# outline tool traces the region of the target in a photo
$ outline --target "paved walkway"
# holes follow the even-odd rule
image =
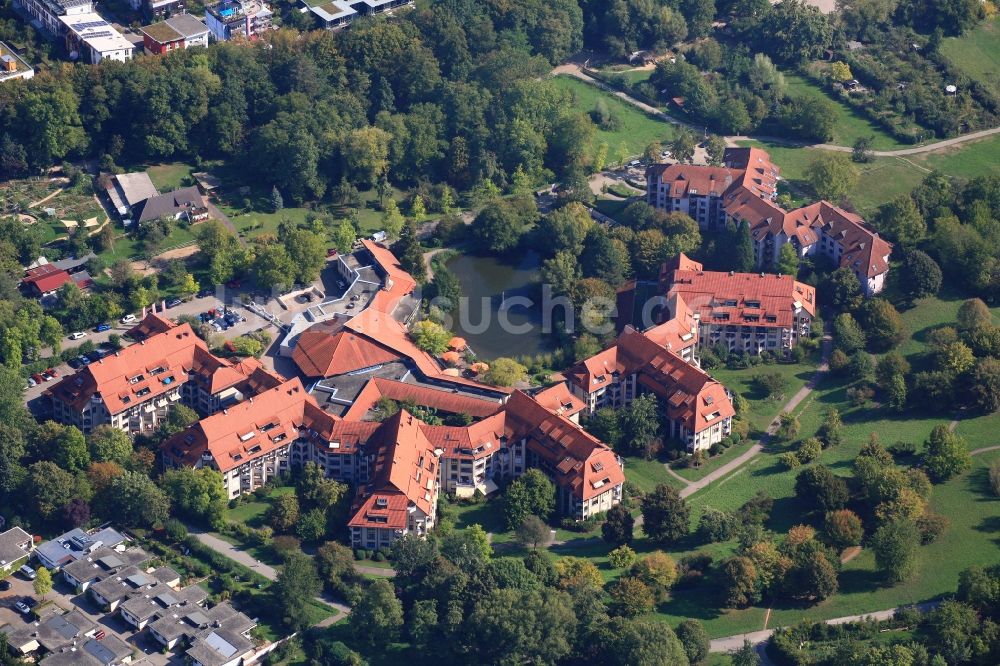
[[[700,133],[704,131],[703,125],[694,125],[669,115],[657,108],[653,107],[586,74],[577,64],[567,63],[554,68],[553,74],[566,74],[598,87],[653,116],[672,124],[687,127]],[[875,157],[900,157],[924,154],[950,147],[1000,134],[1000,126],[966,134],[917,147],[884,151],[870,151]],[[740,141],[755,140],[795,147],[810,147],[839,152],[853,152],[853,147],[823,143],[819,144],[766,135],[736,135],[725,137],[728,145],[736,145]]]
[[[770,629],[714,639],[710,643],[710,652],[732,652],[742,647],[744,641],[750,641],[754,646],[767,642],[773,634],[774,630]],[[825,624],[836,625],[857,622],[868,619],[879,620],[890,620],[898,610],[909,608],[915,608],[923,613],[929,612],[937,606],[939,602],[928,602],[911,606],[906,606],[856,615],[848,616],[827,620]]]
[[[780,424],[780,414],[786,412],[790,413],[808,397],[828,370],[828,361],[832,346],[832,336],[827,332],[822,339],[822,348],[821,361],[815,372],[808,382],[790,399],[786,402],[779,413],[772,421],[759,441],[738,457],[715,470],[698,481],[692,482],[680,491],[680,496],[686,498],[704,488],[715,481],[734,472],[763,451]]]

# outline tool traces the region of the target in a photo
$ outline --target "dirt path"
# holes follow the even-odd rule
[[[702,126],[696,126],[669,115],[660,110],[611,87],[583,72],[578,64],[566,63],[553,69],[552,73],[569,75],[602,89],[653,116],[672,124],[687,127],[698,132],[704,131]],[[885,151],[871,151],[875,157],[901,157],[924,154],[1000,134],[1000,126],[966,134],[917,147]],[[728,146],[736,146],[741,141],[757,140],[794,147],[810,147],[839,152],[853,152],[853,147],[824,143],[818,144],[765,135],[735,135],[725,137]]]
[[[59,189],[52,193],[37,201],[29,203],[27,207],[31,208],[36,207],[48,201],[63,192],[66,188],[62,185]],[[53,181],[57,181],[63,185],[64,185],[70,181],[64,178],[59,179],[53,179]]]
[[[432,261],[435,256],[450,248],[437,248],[424,253],[423,256],[425,267],[426,278],[428,283],[433,280],[433,274]]]
[[[854,546],[856,547],[851,547],[844,550],[841,555],[840,560],[841,564],[845,564],[856,558],[862,552],[862,548],[859,546]]]

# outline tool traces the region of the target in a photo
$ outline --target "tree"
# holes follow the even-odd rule
[[[121,476],[113,480],[108,489],[108,506],[114,507],[118,519],[124,526],[152,527],[162,523],[169,517],[170,501],[168,496],[145,475],[137,472],[127,471]]]
[[[691,664],[698,664],[707,659],[710,647],[710,642],[708,634],[701,622],[694,619],[689,619],[682,622],[676,630],[676,636],[683,646],[688,659]]]
[[[806,169],[806,179],[821,198],[837,203],[856,187],[860,176],[859,172],[846,155],[839,153],[823,153],[814,159]]]
[[[907,194],[896,198],[880,206],[877,216],[877,226],[884,235],[894,242],[908,246],[916,245],[923,240],[927,232],[927,224],[911,196]]]
[[[690,523],[690,509],[677,490],[661,483],[654,490],[643,498],[641,509],[643,520],[643,530],[645,534],[655,541],[662,543],[674,543],[688,534]]]
[[[310,622],[308,608],[321,589],[320,580],[312,558],[302,553],[292,553],[286,560],[271,589],[275,604],[285,625],[290,629],[298,631],[307,627]],[[354,626],[355,614],[363,602],[359,602],[352,611],[351,626]],[[372,587],[384,581],[379,580],[374,583]]]
[[[284,206],[282,197],[280,192],[276,186],[273,186],[271,194],[271,198],[272,212],[277,213],[281,211]]]
[[[883,524],[874,534],[870,543],[875,556],[876,565],[889,580],[895,582],[901,582],[911,575],[916,567],[916,558],[920,540],[919,532],[912,522],[905,520],[900,520]]]
[[[872,161],[874,157],[872,147],[874,140],[874,136],[860,136],[855,141],[852,148],[852,161],[859,163],[868,163]]]
[[[896,276],[896,283],[906,298],[910,301],[937,294],[942,284],[942,271],[936,262],[924,252],[916,249],[906,249]]]
[[[713,543],[725,541],[731,539],[739,526],[739,518],[733,514],[706,506],[698,522],[697,533],[701,539],[708,543]]]
[[[676,132],[670,148],[673,158],[682,163],[690,163],[693,159],[697,141],[692,131],[684,127],[679,127]]]
[[[753,385],[758,390],[762,392],[767,400],[777,400],[782,398],[787,387],[788,381],[786,377],[782,374],[777,372],[761,372],[755,374],[752,378]]]
[[[931,479],[937,482],[946,481],[952,477],[967,470],[971,467],[971,457],[964,439],[960,436],[948,430],[947,426],[937,425],[932,431],[929,437],[924,444],[925,449],[923,459],[923,465]]]
[[[892,351],[880,357],[876,363],[875,374],[876,382],[880,388],[887,390],[889,387],[894,377],[898,376],[904,378],[910,373],[911,367],[909,363],[902,355],[895,351]]]
[[[731,653],[730,656],[733,666],[761,666],[762,663],[753,645],[749,640],[745,639],[743,645],[737,650]]]
[[[864,532],[861,520],[855,513],[847,509],[841,509],[825,513],[825,529],[827,537],[832,545],[840,549],[860,545]]]
[[[411,641],[417,649],[427,649],[430,645],[432,637],[437,629],[439,618],[437,608],[437,601],[433,599],[416,601],[411,609],[409,621],[407,625]]]
[[[536,516],[532,515],[527,515],[516,528],[516,538],[521,545],[535,549],[542,545],[545,545],[551,537],[551,531],[544,521]]]
[[[983,326],[992,325],[992,314],[986,304],[980,298],[975,298],[965,301],[960,307],[956,316],[956,327],[958,331],[963,333],[974,330]]]
[[[34,593],[45,601],[48,593],[52,591],[53,585],[53,581],[51,573],[47,568],[41,566],[37,568],[35,577],[32,584]]]
[[[551,285],[554,295],[567,295],[571,294],[575,285],[582,275],[576,255],[568,250],[558,251],[553,257],[544,261],[541,267],[541,276],[543,284]]]
[[[537,215],[536,211],[528,211],[525,205],[509,203],[505,200],[498,199],[487,204],[476,217],[470,227],[470,232],[480,249],[485,252],[501,254],[511,251],[519,244],[528,224],[532,223]],[[533,209],[535,202],[528,200]]]
[[[271,506],[268,507],[264,517],[267,522],[275,532],[282,534],[291,530],[299,520],[299,499],[293,495],[279,495],[271,501]]]
[[[528,516],[533,515],[547,518],[555,508],[555,487],[545,474],[537,469],[530,469],[510,484],[504,497],[504,512],[508,529],[515,529],[522,524]]]
[[[596,641],[598,648],[598,662],[610,666],[655,666],[668,664],[672,666],[685,666],[689,663],[683,646],[669,626],[659,621],[644,619],[632,619],[621,617],[614,617],[607,621],[601,623],[599,636]]]
[[[51,421],[45,421],[38,429],[35,436],[36,441],[40,444],[47,458],[58,464],[62,469],[72,472],[85,470],[90,465],[90,455],[85,437],[77,427],[64,425]]]
[[[706,143],[706,153],[709,164],[713,166],[721,166],[723,162],[723,158],[726,147],[726,142],[724,138],[718,135],[712,134],[708,139]]]
[[[631,570],[631,574],[644,582],[654,593],[658,601],[664,601],[677,578],[678,571],[676,562],[668,555],[660,551],[654,551],[634,564]]]
[[[736,608],[744,608],[760,599],[761,593],[761,586],[756,566],[753,560],[748,557],[736,555],[723,562],[722,568],[724,596],[727,607]]]
[[[798,275],[800,259],[795,247],[792,244],[788,243],[782,245],[779,251],[779,256],[776,267],[778,273],[784,275],[789,275],[793,277]]]
[[[399,237],[405,223],[405,219],[399,210],[398,205],[395,200],[389,199],[384,208],[381,218],[382,226],[388,239],[394,239]]]
[[[133,446],[130,437],[123,431],[108,425],[101,425],[94,429],[89,436],[89,446],[91,459],[96,462],[113,462],[124,466],[129,460],[133,452]]]
[[[862,299],[861,285],[857,277],[847,266],[838,269],[832,273],[828,281],[827,290],[831,297],[831,305],[840,312],[849,312],[855,310],[861,305]]]
[[[608,561],[611,567],[618,569],[624,569],[630,567],[635,563],[637,556],[634,550],[627,545],[623,545],[611,550],[608,554]]]
[[[752,272],[756,265],[756,256],[750,232],[749,224],[744,219],[737,228],[736,243],[734,253],[734,270],[738,272]]]
[[[908,396],[906,382],[902,375],[897,374],[893,375],[886,389],[886,404],[889,409],[896,412],[902,412],[906,407]]]
[[[823,421],[817,433],[817,437],[821,440],[826,448],[838,447],[842,440],[842,422],[839,410],[832,406],[825,412]]]
[[[572,649],[572,640],[577,624],[571,597],[566,592],[513,589],[496,589],[474,602],[466,624],[472,634],[468,644],[472,646],[472,660],[482,663],[555,663],[566,657]]]
[[[355,229],[349,220],[342,220],[339,224],[335,226],[332,232],[332,242],[337,251],[342,254],[346,254],[350,252],[354,245],[357,239],[357,234]]]
[[[444,353],[448,348],[448,344],[452,336],[450,332],[441,325],[429,320],[419,320],[412,325],[410,329],[410,335],[413,339],[417,347],[423,350],[436,355]]]
[[[607,512],[604,523],[602,526],[602,534],[603,538],[606,542],[617,546],[631,543],[633,538],[634,520],[629,510],[622,504],[616,504]]]
[[[512,359],[504,357],[500,357],[493,360],[485,374],[484,378],[486,382],[494,386],[509,387],[523,380],[527,377],[527,368]]]
[[[612,600],[611,609],[615,614],[630,618],[649,612],[653,609],[654,605],[653,593],[646,584],[637,578],[629,576],[623,576],[612,586],[609,592]]]
[[[414,217],[405,222],[398,242],[394,245],[393,250],[396,254],[403,269],[412,275],[423,275],[425,268],[423,257],[423,250],[419,244],[417,224]]]
[[[849,491],[846,481],[842,478],[835,475],[826,467],[822,465],[816,465],[798,473],[795,484],[796,496],[803,505],[812,509],[827,512],[844,508],[849,498]]]
[[[991,413],[1000,409],[1000,361],[995,358],[990,357],[978,359],[972,373],[970,389],[975,406],[987,413]]]
[[[619,413],[619,425],[621,432],[621,443],[626,450],[635,453],[640,453],[648,451],[649,444],[657,436],[659,429],[659,408],[656,398],[650,394],[646,394],[635,399],[630,406]]]
[[[228,499],[222,474],[209,467],[198,468],[182,467],[165,472],[162,484],[175,510],[182,515],[209,525],[220,524],[223,518]]]
[[[601,589],[604,583],[600,572],[592,561],[585,558],[573,556],[569,556],[558,559],[554,565],[559,588],[569,590],[583,586],[590,587],[595,590]]]
[[[834,321],[834,341],[836,348],[848,354],[851,354],[864,348],[866,341],[865,333],[855,319],[848,313],[844,312],[837,316]]]
[[[868,343],[875,351],[886,351],[902,342],[906,337],[906,331],[901,317],[896,309],[886,299],[876,298],[867,301],[862,309],[862,317]]]
[[[847,63],[840,61],[831,62],[830,71],[830,76],[834,81],[842,83],[850,80],[854,78],[849,65]]]

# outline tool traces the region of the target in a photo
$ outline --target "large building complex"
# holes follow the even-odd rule
[[[60,21],[60,17],[72,17],[93,13],[93,5],[92,0],[17,0],[14,4],[24,10],[34,19],[33,23],[37,21],[37,27],[44,29],[53,35],[61,35],[64,30],[64,24]]]
[[[837,266],[849,268],[857,277],[865,294],[871,296],[883,290],[893,245],[883,239],[858,216],[827,202],[822,201],[788,212],[774,202],[780,171],[765,151],[755,148],[727,148],[724,155],[724,165],[719,167],[678,164],[655,164],[647,169],[647,202],[662,211],[687,213],[704,229],[722,229],[729,223],[740,224],[745,221],[750,227],[758,266],[767,267],[775,264],[782,246],[790,243],[800,257],[820,255],[829,257]]]
[[[809,337],[816,312],[816,292],[814,287],[797,281],[791,276],[784,275],[704,271],[701,265],[682,254],[661,267],[660,290],[667,295],[668,305],[663,312],[669,319],[676,312],[691,313],[698,325],[698,346],[713,348],[723,345],[727,350],[758,354],[765,351],[785,356],[803,337]]]

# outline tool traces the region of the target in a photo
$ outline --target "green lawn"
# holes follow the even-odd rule
[[[587,114],[594,109],[597,99],[604,98],[609,108],[621,120],[621,127],[612,133],[598,128],[595,141],[606,143],[608,147],[608,160],[616,160],[620,146],[624,145],[628,154],[632,156],[641,154],[650,142],[669,142],[673,136],[673,129],[668,123],[648,116],[639,109],[596,87],[574,78],[565,76],[558,76],[553,79],[556,85],[572,92],[575,98],[574,108]]]
[[[688,467],[675,464],[673,468],[676,473],[682,477],[690,481],[698,481],[716,470],[720,467],[730,462],[747,451],[753,442],[753,439],[749,439],[737,445],[729,447],[720,454],[712,456],[703,464],[697,467]]]
[[[163,194],[180,188],[193,181],[191,174],[198,169],[190,164],[180,162],[168,163],[148,166],[146,170],[155,187]]]
[[[252,527],[259,527],[263,525],[264,515],[269,508],[274,499],[280,496],[294,494],[295,490],[293,486],[279,486],[270,490],[266,498],[262,500],[253,499],[242,503],[233,508],[227,509],[225,518],[230,522],[244,523]]]
[[[945,38],[940,47],[941,53],[955,66],[970,77],[992,88],[994,92],[1000,93],[1000,18],[992,21],[982,23],[974,30],[967,32],[960,37]]]
[[[651,492],[657,485],[664,484],[680,489],[686,485],[666,472],[664,461],[658,460],[649,461],[637,456],[628,456],[624,462],[625,479],[632,482],[643,492]]]
[[[996,159],[1000,151],[1000,136],[995,135],[990,137],[961,145],[909,158],[913,162],[928,169],[937,170],[950,176],[963,179],[969,179],[979,176],[1000,172],[1000,160]]]
[[[873,148],[877,150],[889,150],[907,147],[911,144],[901,143],[877,125],[855,111],[845,103],[829,95],[820,87],[808,79],[798,74],[785,72],[788,94],[792,97],[825,98],[833,103],[835,122],[832,139],[826,143],[851,147],[858,138],[874,136]]]
[[[708,373],[721,383],[731,392],[740,394],[750,402],[749,418],[752,429],[758,433],[763,432],[790,398],[797,393],[814,374],[818,357],[818,351],[812,361],[805,363],[778,363],[762,365],[745,369],[733,370],[723,367],[714,368]],[[767,374],[778,373],[786,379],[786,386],[783,397],[779,399],[769,399],[755,385],[753,379],[758,373]]]

